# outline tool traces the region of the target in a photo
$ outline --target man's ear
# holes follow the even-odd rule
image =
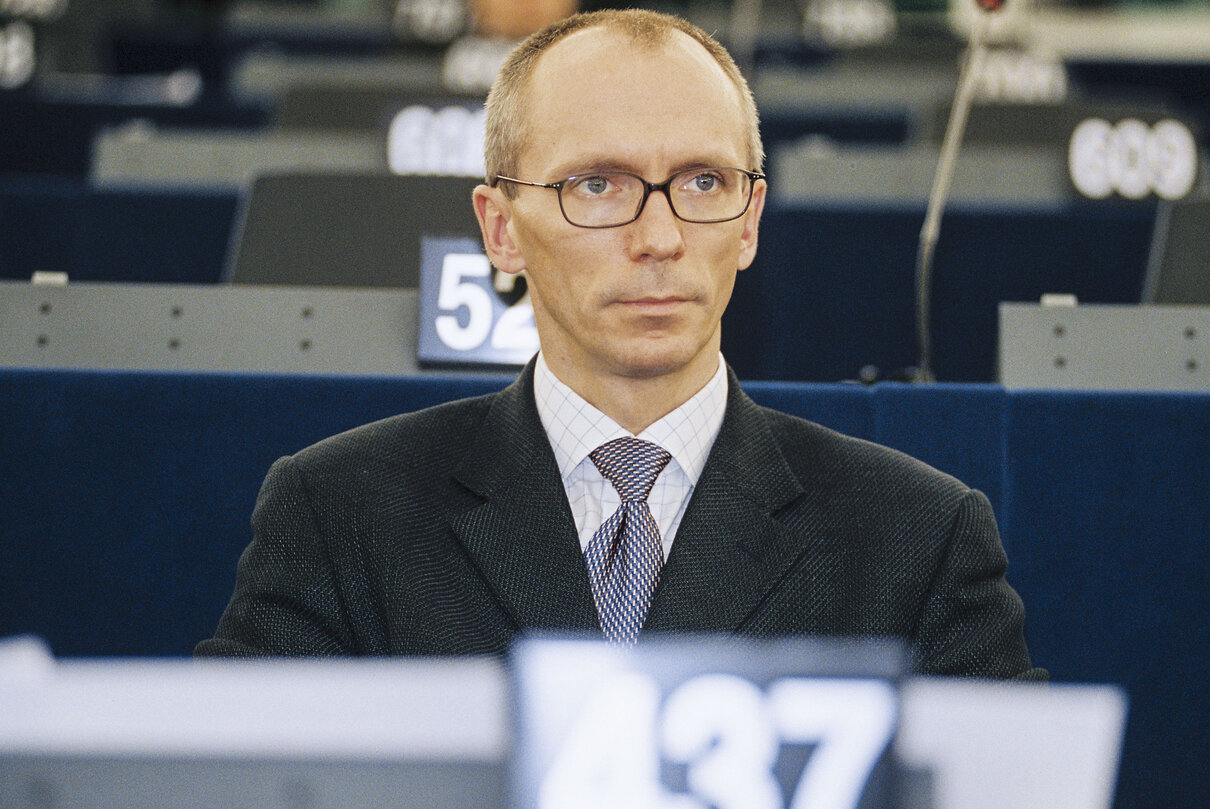
[[[509,224],[512,214],[510,201],[499,187],[480,185],[473,190],[473,205],[481,230],[485,251],[492,265],[502,272],[513,274],[520,272],[525,269],[525,261],[509,229]]]
[[[767,184],[765,180],[757,180],[754,185],[751,202],[749,208],[744,217],[744,227],[741,233],[741,248],[739,256],[739,270],[743,270],[750,266],[755,257],[757,247],[759,222],[762,214],[766,196]]]

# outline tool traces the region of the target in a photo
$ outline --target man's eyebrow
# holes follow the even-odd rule
[[[551,171],[558,175],[559,179],[572,176],[602,172],[625,172],[638,174],[636,167],[623,161],[590,159],[567,161]]]
[[[562,180],[567,177],[602,172],[623,172],[643,176],[643,172],[635,165],[626,161],[586,159],[566,162],[550,172],[558,176],[552,181]],[[659,182],[680,172],[703,168],[722,167],[730,167],[732,163],[718,157],[712,158],[701,158],[679,161],[664,171],[661,177],[645,177],[648,181]]]
[[[715,158],[713,159],[701,159],[688,161],[675,165],[667,175],[670,176],[677,173],[696,169],[713,168],[725,168],[733,166],[733,161]]]

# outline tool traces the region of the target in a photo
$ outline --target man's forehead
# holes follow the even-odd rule
[[[628,32],[599,26],[575,32],[557,43],[539,58],[527,88],[523,111],[525,139],[518,158],[525,171],[540,172],[544,180],[586,170],[619,169],[641,174],[674,172],[679,169],[707,165],[731,165],[746,162],[745,120],[738,88],[706,48],[684,32],[671,28],[663,38],[634,38]]]
[[[673,116],[684,106],[707,104],[720,115],[736,114],[738,122],[743,120],[741,94],[731,78],[703,45],[679,30],[669,29],[666,36],[658,39],[636,38],[626,31],[598,26],[574,32],[553,45],[539,57],[525,91],[529,127],[542,127],[544,116],[570,105],[582,110],[598,103],[602,113],[617,113],[629,107],[656,104]]]
[[[538,58],[534,73],[554,73],[546,80],[555,79],[566,68],[576,66],[599,69],[618,64],[623,59],[639,59],[655,61],[669,60],[697,62],[704,71],[716,73],[725,78],[725,73],[705,47],[687,34],[674,28],[665,29],[662,36],[654,32],[650,35],[636,36],[626,30],[604,25],[597,25],[575,31],[553,44]]]

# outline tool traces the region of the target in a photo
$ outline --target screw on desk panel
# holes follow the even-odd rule
[[[1060,338],[1064,337],[1066,333],[1065,325],[1061,324],[1056,324],[1053,329],[1053,333],[1055,337]]]
[[[1057,356],[1054,360],[1054,364],[1056,368],[1061,368],[1065,367],[1067,361],[1065,357],[1061,356]]]

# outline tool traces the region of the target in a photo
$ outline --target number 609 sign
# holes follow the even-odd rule
[[[466,238],[424,238],[422,242],[419,297],[418,359],[426,364],[522,365],[538,351],[538,339],[528,292],[524,290],[524,281],[509,275],[494,276],[494,271],[477,242]]]

